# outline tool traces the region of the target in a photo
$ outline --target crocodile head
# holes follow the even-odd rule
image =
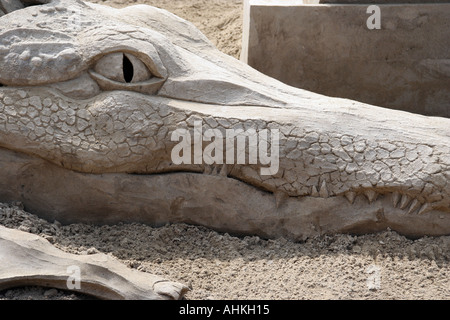
[[[192,24],[163,10],[143,5],[119,9],[72,0],[38,1],[0,1],[0,178],[0,201],[20,200],[32,212],[64,222],[74,221],[104,223],[123,221],[140,221],[149,223],[184,222],[200,224],[223,231],[259,235],[269,237],[284,236],[296,239],[316,234],[335,232],[370,232],[390,228],[411,236],[450,234],[450,119],[424,116],[369,105],[350,100],[328,97],[285,85],[218,51]],[[256,149],[271,146],[272,164],[260,153],[250,161],[255,150],[247,148],[239,162],[234,150],[223,142],[227,132],[234,132],[237,147],[240,134],[248,137],[249,147],[251,133],[271,133],[267,136],[257,135]],[[173,161],[175,148],[183,155],[185,161]],[[184,137],[174,136],[174,132],[190,133]],[[179,139],[184,139],[181,151]]]

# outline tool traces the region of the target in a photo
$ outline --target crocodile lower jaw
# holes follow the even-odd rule
[[[284,197],[261,190],[242,181],[219,174],[204,174],[185,172],[145,175],[135,175],[123,173],[91,174],[76,172],[62,168],[42,159],[5,149],[0,149],[0,201],[22,201],[27,210],[49,220],[57,220],[63,223],[97,223],[140,222],[158,226],[167,223],[187,223],[201,225],[220,231],[244,235],[257,235],[267,238],[284,237],[294,240],[301,240],[311,236],[334,233],[360,233],[376,232],[389,228],[410,237],[446,235],[450,229],[450,215],[434,209],[419,215],[420,209],[414,207],[414,200],[397,199],[396,193],[378,194],[376,198],[361,194],[335,196],[324,198],[320,196]]]

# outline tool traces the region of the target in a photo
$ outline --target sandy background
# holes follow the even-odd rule
[[[164,276],[169,279],[187,284],[192,289],[186,294],[186,299],[450,299],[450,237],[408,239],[390,230],[377,234],[356,236],[352,235],[339,235],[311,238],[302,243],[295,243],[282,239],[268,240],[257,237],[239,237],[220,233],[201,227],[177,224],[156,228],[140,224],[123,224],[108,226],[97,226],[78,224],[62,226],[57,222],[43,220],[22,210],[21,206],[0,204],[0,224],[44,236],[58,248],[74,253],[87,254],[99,251],[116,257],[132,268]],[[145,3],[166,9],[194,23],[221,51],[239,58],[242,23],[242,5],[240,0],[178,0],[134,1],[116,0],[112,1],[93,1],[120,7],[130,4]],[[47,288],[27,287],[0,292],[0,299],[85,299],[85,296]]]

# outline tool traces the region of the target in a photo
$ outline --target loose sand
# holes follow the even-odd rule
[[[48,222],[26,212],[19,206],[0,204],[0,224],[44,236],[58,248],[72,253],[87,254],[98,251],[113,255],[132,268],[164,276],[169,279],[187,284],[192,289],[186,294],[186,299],[450,299],[450,237],[408,239],[390,230],[378,234],[364,235],[337,235],[312,238],[302,243],[294,243],[284,239],[267,240],[256,237],[238,237],[213,231],[202,227],[177,224],[156,228],[140,224],[123,224],[108,226],[97,226],[78,224],[63,226],[56,222]],[[165,9],[193,22],[221,51],[239,58],[242,20],[242,5],[240,0],[170,0],[138,1],[115,0],[111,1],[94,1],[117,7],[144,2]],[[0,299],[85,299],[85,296],[52,289],[28,287],[0,292]]]
[[[0,208],[0,224],[41,235],[62,250],[79,254],[91,254],[99,251],[116,257],[130,267],[187,284],[192,289],[186,294],[186,299],[450,299],[450,237],[425,238],[410,240],[392,231],[387,231],[377,234],[359,236],[339,235],[312,238],[302,243],[295,243],[285,239],[265,240],[258,237],[239,237],[218,233],[203,227],[191,226],[184,224],[174,224],[156,228],[140,224],[122,224],[107,226],[76,224],[62,226],[57,222],[50,223],[24,211],[20,207],[2,204]],[[28,287],[0,292],[0,299],[85,299],[83,295],[76,295],[58,290]]]

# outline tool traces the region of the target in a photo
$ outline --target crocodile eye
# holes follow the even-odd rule
[[[88,70],[89,74],[97,83],[100,89],[105,91],[118,90],[125,90],[138,92],[146,94],[156,94],[165,81],[167,74],[165,69],[160,61],[156,61],[146,60],[146,64],[134,55],[129,53],[117,52],[106,55],[96,62],[92,69]]]
[[[137,83],[146,81],[152,78],[152,74],[144,64],[144,63],[133,55],[126,53],[119,53],[110,54],[100,59],[96,64],[94,68],[95,72],[111,80],[123,83]]]

